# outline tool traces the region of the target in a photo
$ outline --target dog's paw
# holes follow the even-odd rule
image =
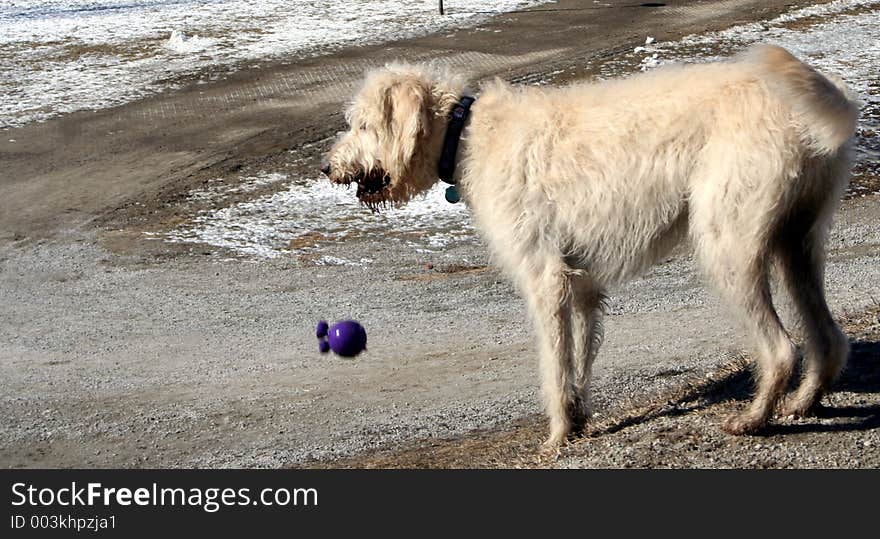
[[[779,409],[779,417],[793,417],[796,419],[802,419],[806,417],[815,417],[818,413],[820,407],[818,401],[812,399],[805,401],[792,398],[785,401]]]
[[[561,448],[568,443],[568,431],[560,430],[558,431],[553,431],[546,440],[542,443],[541,448],[542,453],[558,453]]]
[[[747,412],[745,413],[735,414],[727,418],[723,424],[722,429],[729,434],[736,435],[744,435],[753,434],[761,430],[767,423],[767,419],[762,417],[755,416]]]
[[[541,444],[540,448],[538,450],[538,456],[543,459],[558,459],[561,454],[561,447],[550,444],[549,446],[546,442]]]
[[[820,398],[816,397],[804,398],[796,395],[787,397],[781,405],[779,415],[782,417],[804,418],[818,415],[818,412],[821,407],[819,403]]]

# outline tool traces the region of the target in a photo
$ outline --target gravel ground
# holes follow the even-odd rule
[[[752,383],[749,358],[739,356],[711,370],[675,368],[657,372],[623,373],[627,378],[617,380],[613,388],[630,389],[629,399],[616,403],[607,402],[608,385],[601,410],[586,431],[553,454],[546,454],[539,445],[545,432],[544,420],[538,415],[527,416],[501,428],[479,430],[457,438],[422,440],[330,462],[310,462],[311,467],[402,468],[789,468],[877,468],[880,464],[880,399],[880,304],[875,304],[866,311],[843,320],[843,327],[853,340],[849,364],[813,418],[779,417],[760,435],[735,437],[723,433],[717,425],[751,397]],[[640,384],[651,390],[631,392]]]
[[[533,348],[521,301],[495,271],[437,267],[430,270],[407,250],[397,253],[375,243],[349,246],[361,252],[370,244],[379,263],[367,269],[347,266],[303,267],[288,259],[252,262],[195,254],[148,266],[113,257],[87,238],[61,238],[41,245],[3,250],[0,282],[3,398],[0,457],[7,466],[136,466],[273,467],[345,457],[414,440],[445,440],[479,429],[502,429],[538,412]],[[689,257],[680,255],[613,295],[604,344],[597,366],[596,391],[600,415],[614,415],[732,362],[741,355],[740,335],[693,272]],[[872,197],[846,203],[837,221],[828,271],[829,298],[836,314],[861,313],[876,303],[871,297],[880,281],[878,215],[880,204]],[[354,361],[318,355],[312,331],[317,318],[337,319],[347,315],[360,319],[370,331],[369,352]],[[655,439],[664,428],[712,433],[709,439],[737,446],[746,443],[720,434],[714,407],[710,412],[666,417],[600,439],[600,445],[645,430]],[[624,463],[616,452],[599,460],[591,452],[561,462],[571,465],[616,465]],[[456,246],[450,253],[479,267],[483,251],[478,244]],[[875,379],[858,398],[868,400],[869,423],[876,420],[877,388]],[[815,454],[819,466],[845,465],[838,455]],[[876,427],[861,441],[874,440]],[[865,406],[854,399],[847,406]]]

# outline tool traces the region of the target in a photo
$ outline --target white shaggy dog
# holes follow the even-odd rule
[[[559,444],[589,416],[589,375],[601,338],[602,304],[606,289],[634,277],[662,259],[683,237],[689,236],[705,274],[743,320],[754,343],[757,362],[756,394],[747,410],[730,418],[723,427],[730,433],[751,433],[765,425],[785,390],[797,360],[796,349],[773,307],[768,280],[771,263],[777,266],[803,322],[807,340],[803,378],[798,389],[785,402],[783,414],[808,414],[845,364],[849,342],[832,319],[823,292],[824,244],[833,213],[848,180],[850,144],[859,112],[840,82],[832,82],[777,46],[760,46],[733,60],[711,64],[667,67],[622,80],[557,88],[513,87],[498,81],[485,88],[473,106],[458,149],[459,165],[454,178],[498,264],[514,279],[527,300],[540,340],[540,367],[546,409],[550,419],[549,445]],[[358,182],[357,197],[374,210],[386,203],[401,204],[432,186],[438,179],[437,167],[451,110],[464,94],[463,82],[423,67],[394,65],[370,73],[346,115],[351,128],[335,145],[323,170],[334,183]]]

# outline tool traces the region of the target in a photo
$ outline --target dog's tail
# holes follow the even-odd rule
[[[818,155],[828,155],[837,152],[854,134],[859,111],[858,105],[854,97],[839,78],[825,76],[800,61],[783,48],[772,45],[760,45],[749,49],[744,58],[754,63],[765,81],[778,93],[793,112],[800,127],[802,140]]]

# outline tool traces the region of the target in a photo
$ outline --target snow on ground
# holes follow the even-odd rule
[[[292,184],[285,190],[250,201],[215,210],[202,211],[191,222],[163,236],[166,241],[202,243],[228,249],[242,255],[269,258],[281,256],[286,252],[307,252],[339,242],[358,238],[381,237],[385,241],[401,241],[417,252],[436,252],[458,239],[473,237],[473,231],[465,206],[461,204],[452,205],[446,202],[444,195],[445,186],[437,185],[425,195],[400,208],[389,208],[375,215],[359,204],[354,195],[354,188],[333,187],[326,181],[308,180]],[[253,190],[259,185],[280,181],[291,181],[288,176],[280,174],[265,174],[243,179],[237,192]],[[326,255],[316,260],[318,264],[360,264],[372,262],[364,259],[354,261]],[[191,192],[190,197],[195,200],[203,200],[219,194],[209,189]]]
[[[17,126],[72,111],[118,105],[169,87],[168,78],[196,73],[205,68],[236,65],[277,57],[293,59],[355,44],[373,43],[428,33],[435,30],[479,24],[493,14],[543,3],[548,0],[483,0],[475,10],[473,1],[446,0],[447,16],[439,17],[435,0],[147,0],[0,0],[0,128]]]
[[[464,205],[450,205],[443,199],[443,186],[438,185],[424,200],[415,201],[404,208],[375,215],[357,204],[352,191],[331,188],[326,181],[316,178],[282,178],[290,184],[279,193],[222,209],[200,212],[193,221],[166,236],[169,241],[203,243],[226,248],[245,256],[276,257],[287,253],[319,250],[327,257],[327,249],[343,241],[375,235],[386,241],[406,241],[414,250],[436,251],[453,241],[473,241],[474,233]],[[773,20],[733,27],[724,31],[689,36],[679,41],[662,43],[649,39],[630,54],[601,66],[600,72],[607,77],[623,75],[641,68],[649,69],[668,62],[717,60],[734,54],[752,43],[763,41],[780,44],[823,71],[839,74],[859,95],[866,105],[857,142],[860,159],[878,161],[878,101],[880,94],[880,0],[842,0],[828,4],[795,10]],[[370,263],[366,260],[346,261],[318,259],[318,263]],[[201,191],[193,196],[208,196]],[[253,178],[244,183],[259,181]]]

